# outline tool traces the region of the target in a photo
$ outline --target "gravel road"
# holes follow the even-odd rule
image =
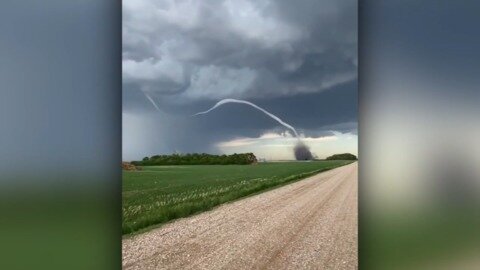
[[[358,165],[355,163],[331,170],[285,186],[231,203],[225,204],[210,211],[187,218],[181,219],[145,233],[123,239],[122,262],[124,269],[357,269],[357,225]]]

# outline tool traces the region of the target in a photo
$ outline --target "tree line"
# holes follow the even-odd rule
[[[182,154],[160,155],[155,155],[150,157],[146,157],[141,160],[143,161],[136,161],[130,162],[136,166],[164,165],[222,165],[237,164],[241,165],[252,164],[257,162],[256,156],[252,153],[246,153],[227,155],[214,155],[203,153],[194,153],[190,154]]]
[[[355,155],[348,153],[345,153],[341,154],[335,154],[326,158],[326,160],[357,160],[357,157]]]

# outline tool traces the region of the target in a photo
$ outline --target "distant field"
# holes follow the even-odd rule
[[[345,161],[334,160],[330,161],[294,162],[283,162],[261,163],[254,165],[210,165],[146,166],[140,171],[123,171],[122,209],[123,213],[122,232],[126,234],[134,232],[152,225],[163,223],[176,218],[185,217],[192,214],[209,209],[217,205],[273,187],[304,178],[319,172],[351,163],[353,161]]]

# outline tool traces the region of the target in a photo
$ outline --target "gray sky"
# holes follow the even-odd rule
[[[130,160],[161,153],[194,152],[227,153],[253,151],[257,156],[272,159],[293,159],[291,151],[294,141],[284,127],[252,108],[238,104],[227,104],[206,115],[189,117],[194,113],[207,109],[223,98],[244,99],[253,102],[278,116],[298,130],[319,157],[338,152],[357,152],[357,1],[344,0],[318,1],[167,1],[148,0],[140,1],[126,0],[123,4],[123,159]],[[155,108],[146,96],[151,97],[160,110]]]

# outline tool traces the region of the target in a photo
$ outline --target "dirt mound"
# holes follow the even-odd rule
[[[136,171],[137,169],[137,167],[129,162],[122,162],[122,169],[125,170],[132,171]]]

